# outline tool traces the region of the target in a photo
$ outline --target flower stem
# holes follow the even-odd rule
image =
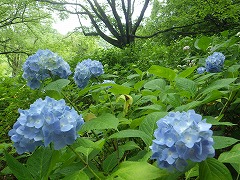
[[[100,178],[91,168],[88,163],[89,162],[87,162],[72,148],[69,144],[68,146],[74,153],[86,166],[97,179],[101,179]]]

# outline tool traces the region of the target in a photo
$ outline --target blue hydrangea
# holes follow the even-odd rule
[[[91,75],[95,76],[99,76],[103,74],[104,72],[102,63],[96,60],[87,59],[87,60],[82,61],[81,63],[87,67],[88,67],[90,72],[91,72]]]
[[[23,65],[23,69],[24,73],[23,74],[23,78],[27,80],[27,85],[32,89],[36,89],[40,87],[41,85],[41,81],[45,80],[46,78],[53,77],[58,77],[62,78],[67,79],[68,77],[71,73],[70,67],[67,62],[64,61],[61,57],[47,49],[45,50],[39,50],[33,55],[29,56]]]
[[[160,119],[157,123],[158,128],[155,130],[154,134],[155,140],[154,138],[153,143],[150,147],[153,153],[151,158],[156,159],[159,167],[164,168],[170,171],[184,171],[187,164],[187,160],[195,162],[200,162],[204,160],[209,157],[214,157],[215,153],[213,146],[212,130],[210,130],[211,124],[206,123],[206,119],[202,120],[202,116],[198,114],[193,110],[190,110],[186,112],[171,112],[166,116]]]
[[[91,77],[91,73],[88,67],[81,63],[78,63],[75,69],[74,78],[75,83],[79,86],[78,87],[82,89],[87,86],[88,83]]]
[[[203,74],[206,70],[206,68],[204,67],[201,67],[197,68],[197,73],[199,74]]]
[[[75,83],[77,84],[79,88],[83,88],[82,89],[86,87],[89,81],[92,76],[99,76],[103,74],[104,73],[103,66],[101,62],[94,60],[88,59],[78,63],[75,69],[74,78]]]
[[[213,54],[207,57],[205,67],[206,67],[206,71],[212,73],[221,72],[222,70],[225,58],[225,57],[222,53],[218,52],[214,52]]]
[[[77,131],[78,131],[84,122],[82,115],[79,115],[74,109],[67,106],[64,100],[56,100],[46,96],[45,101],[40,98],[33,103],[28,110],[23,110],[19,109],[20,116],[14,124],[12,129],[8,133],[14,143],[14,146],[19,154],[26,152],[32,152],[39,146],[47,146],[52,142],[54,146],[54,149],[58,150],[66,146],[66,145],[70,145],[77,139],[78,135]]]

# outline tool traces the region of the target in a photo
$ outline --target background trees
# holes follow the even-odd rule
[[[56,7],[53,6],[54,9],[78,15],[79,19],[80,27],[82,31],[85,35],[98,35],[106,41],[111,44],[119,48],[122,48],[134,42],[136,33],[143,19],[146,10],[149,4],[150,0],[143,0],[139,1],[131,0],[118,0],[120,1],[110,0],[100,2],[96,0],[92,0],[78,1],[74,3],[70,1],[64,1],[42,0],[37,0],[37,1],[49,3],[53,5],[59,5]],[[92,26],[88,27],[83,23],[82,19],[89,19]]]

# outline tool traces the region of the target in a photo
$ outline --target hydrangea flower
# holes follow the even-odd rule
[[[199,74],[203,74],[206,70],[206,68],[204,67],[201,67],[197,68],[197,73]]]
[[[213,147],[213,140],[212,135],[211,124],[206,123],[206,119],[202,120],[202,116],[198,114],[193,110],[190,110],[186,112],[171,112],[166,116],[160,119],[157,123],[158,128],[155,130],[154,134],[155,140],[154,138],[153,143],[150,147],[153,153],[151,158],[156,159],[159,167],[164,168],[170,171],[174,171],[175,170],[179,171],[183,171],[187,165],[187,160],[190,160],[194,162],[200,162],[204,160],[209,157],[213,157],[215,155],[215,151]]]
[[[207,57],[205,67],[206,67],[206,71],[212,73],[214,73],[222,71],[222,68],[224,63],[225,57],[222,53],[218,52],[214,52],[212,55]]]
[[[80,128],[84,122],[82,115],[78,115],[78,114],[74,109],[67,106],[64,100],[56,100],[46,96],[45,101],[40,98],[33,103],[28,110],[23,110],[19,109],[20,116],[14,124],[12,129],[8,133],[14,143],[14,146],[19,154],[26,152],[33,152],[37,146],[47,146],[52,142],[54,146],[54,149],[58,150],[66,146],[66,145],[70,145],[76,140],[78,136],[77,132]]]
[[[27,85],[32,89],[36,89],[40,87],[41,83],[43,80],[52,76],[58,76],[58,77],[66,79],[71,73],[70,67],[67,62],[64,61],[61,57],[47,49],[45,50],[39,50],[33,55],[29,56],[23,65],[23,69],[24,73],[23,73],[22,77],[27,80]]]
[[[88,82],[92,76],[99,76],[103,74],[104,73],[103,66],[101,62],[94,60],[88,59],[78,63],[75,69],[74,78],[75,83],[79,86],[78,87],[83,89],[83,88],[87,86]]]

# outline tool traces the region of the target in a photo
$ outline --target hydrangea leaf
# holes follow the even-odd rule
[[[126,161],[122,163],[121,162],[119,169],[112,174],[111,177],[112,178],[118,177],[118,179],[123,179],[134,180],[139,179],[137,180],[154,179],[159,178],[170,174],[166,173],[168,172],[162,171],[158,168],[145,162],[134,162]]]
[[[194,67],[190,67],[183,71],[178,74],[177,77],[180,77],[185,78],[192,74],[195,70],[197,67],[198,66],[192,66]]]
[[[103,114],[100,116],[85,123],[84,124],[81,129],[81,132],[92,130],[101,129],[117,129],[118,123],[119,125],[119,121],[114,115],[107,113],[105,114]]]
[[[223,122],[219,121],[213,117],[211,116],[204,116],[204,120],[206,118],[207,123],[209,123],[213,125],[223,125],[230,126],[237,125],[230,122]]]
[[[109,137],[109,139],[114,138],[123,138],[134,137],[138,137],[142,139],[148,147],[150,145],[151,141],[151,137],[144,132],[139,130],[134,130],[128,129],[130,130],[123,130],[113,134]]]
[[[149,136],[153,138],[153,134],[155,129],[156,129],[157,125],[156,122],[161,118],[167,115],[167,112],[154,112],[146,116],[144,120],[142,122],[139,127],[139,131],[140,130],[144,132]],[[151,143],[150,141],[149,143]]]
[[[48,148],[39,147],[30,157],[29,156],[27,163],[27,167],[31,174],[33,175],[34,179],[41,179],[47,175],[47,174],[50,170],[49,168],[51,163],[52,157],[52,155],[53,151]]]
[[[178,77],[179,78],[175,78],[176,86],[178,89],[186,91],[190,93],[192,97],[193,96],[194,96],[197,91],[197,86],[195,82],[191,80],[186,78],[182,78]]]
[[[33,180],[33,176],[32,178],[31,174],[25,166],[19,162],[13,157],[5,151],[4,153],[8,167],[10,168],[15,177],[20,180],[24,180],[28,179],[29,180]]]
[[[173,81],[176,76],[176,75],[175,71],[169,68],[164,67],[156,65],[152,65],[149,69],[148,72],[157,76],[168,79],[168,80]]]
[[[226,87],[237,79],[238,78],[225,78],[227,79],[223,79],[217,80],[212,83],[206,88],[204,90],[202,93],[204,95],[205,95],[212,92],[214,90]]]
[[[213,144],[214,149],[221,149],[232,145],[240,141],[236,139],[231,137],[219,136],[213,136],[214,142],[214,146]]]
[[[57,80],[52,82],[48,84],[45,88],[45,90],[51,90],[56,91],[60,93],[62,89],[70,83],[70,81],[66,79],[59,79]]]
[[[200,163],[199,170],[199,176],[201,180],[232,180],[232,177],[230,172],[226,166],[221,162],[213,158],[210,158]]]
[[[240,166],[240,144],[236,144],[230,151],[221,153],[218,159],[221,162],[226,163],[230,163],[239,164]]]
[[[126,86],[115,84],[111,84],[112,88],[111,86],[111,89],[109,89],[109,92],[111,92],[116,95],[117,94],[129,94],[131,90],[131,88]]]
[[[211,39],[211,38],[204,36],[200,37],[202,38],[196,40],[194,44],[194,47],[200,50],[206,51],[206,50],[209,46],[212,40]]]
[[[165,80],[161,79],[156,79],[152,80],[148,82],[144,85],[144,88],[152,90],[160,90],[164,91],[165,90],[166,82]]]
[[[75,172],[68,175],[63,178],[63,180],[70,180],[68,179],[75,180],[82,180],[80,179],[89,180],[90,179],[86,173],[84,171],[80,170],[80,171]]]

